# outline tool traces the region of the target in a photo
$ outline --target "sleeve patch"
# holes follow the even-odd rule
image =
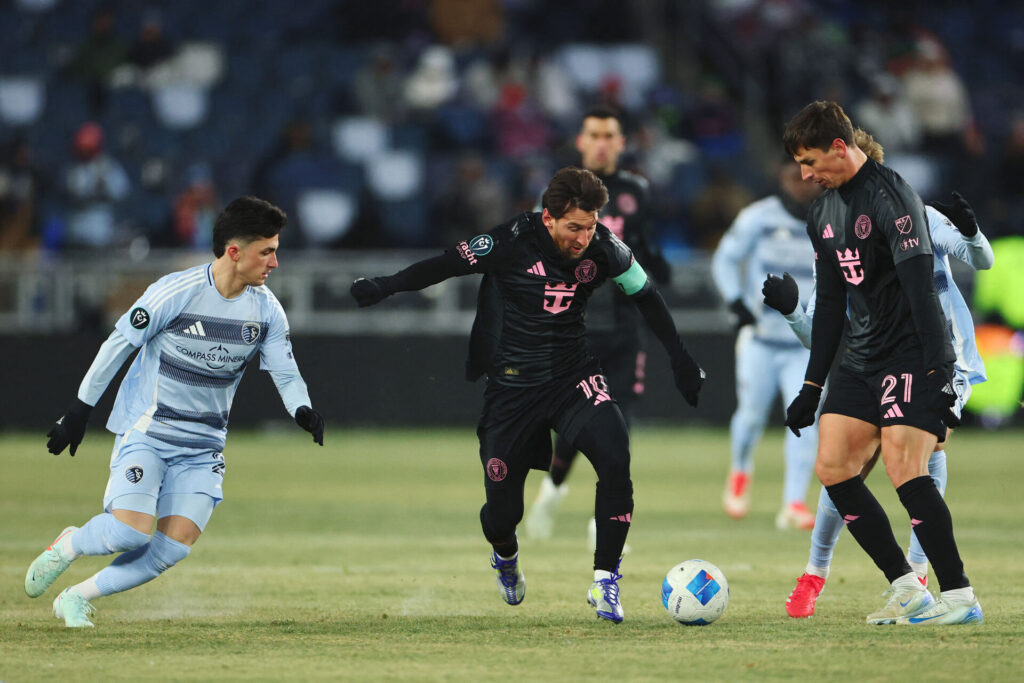
[[[132,310],[129,317],[129,321],[132,327],[138,330],[144,330],[150,323],[151,317],[144,307],[139,306]]]
[[[620,275],[612,278],[618,287],[627,295],[631,295],[636,293],[643,289],[647,282],[648,277],[644,270],[635,259],[630,267]]]

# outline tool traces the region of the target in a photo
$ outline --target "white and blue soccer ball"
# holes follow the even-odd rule
[[[662,603],[672,618],[685,625],[707,625],[719,619],[726,610],[729,600],[729,588],[727,580],[719,568],[707,561],[698,559],[691,559],[678,564],[668,571],[662,585]]]

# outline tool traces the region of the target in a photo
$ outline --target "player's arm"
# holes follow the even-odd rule
[[[743,292],[741,287],[744,280],[740,265],[749,255],[755,244],[754,236],[756,225],[749,209],[744,209],[738,215],[721,239],[713,255],[711,266],[712,279],[729,308],[736,316],[737,328],[756,323],[755,318],[743,301]]]
[[[325,422],[323,416],[312,408],[307,386],[299,370],[293,353],[286,315],[278,302],[274,298],[273,303],[274,309],[270,318],[270,327],[266,340],[260,347],[261,368],[269,372],[287,411],[301,428],[311,433],[314,441],[323,447]]]
[[[90,413],[119,369],[136,348],[116,328],[101,346],[82,382],[76,396],[63,415],[48,432],[47,447],[50,453],[57,455],[70,445],[70,455],[74,456],[80,443],[83,439]]]
[[[949,203],[933,202],[932,206],[926,208],[929,230],[934,244],[950,255],[968,264],[977,270],[985,270],[991,268],[994,263],[994,254],[990,244],[986,237],[981,231],[972,207],[958,192],[952,192],[953,201]]]
[[[799,304],[799,290],[796,282],[789,273],[784,273],[782,278],[769,274],[763,285],[762,292],[765,304],[781,313],[802,345],[809,349],[811,345],[811,339],[813,308],[813,302],[816,295],[816,286],[812,288],[808,310],[802,309]]]
[[[836,268],[830,263],[820,260],[816,266],[816,288],[810,340],[810,354],[804,382],[797,396],[787,409],[786,425],[799,437],[799,429],[813,425],[825,380],[838,348],[842,335],[847,302],[843,281]],[[823,252],[815,240],[816,231],[808,229],[817,254]]]
[[[393,275],[369,278],[359,278],[353,282],[350,292],[360,307],[374,305],[396,292],[420,290],[452,277],[488,271],[491,264],[495,262],[507,237],[519,220],[528,220],[523,215],[487,233],[461,243],[440,255],[417,262]]]
[[[686,350],[678,334],[667,305],[652,281],[636,260],[632,259],[630,266],[619,275],[612,278],[621,291],[630,297],[642,314],[649,327],[665,348],[670,358],[676,386],[690,405],[696,407],[698,402],[699,392],[706,376],[704,372]]]

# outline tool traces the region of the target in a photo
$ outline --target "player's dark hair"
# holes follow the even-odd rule
[[[542,197],[542,206],[554,218],[560,218],[572,209],[577,208],[587,212],[600,211],[608,201],[609,197],[606,186],[594,173],[588,170],[570,166],[562,168],[554,175]]]
[[[621,130],[623,123],[620,113],[614,108],[608,105],[600,104],[592,107],[586,111],[581,119],[581,125],[587,118],[595,118],[603,120],[610,119],[615,119],[619,124]]]
[[[833,140],[839,138],[849,145],[854,143],[854,129],[852,123],[839,104],[831,101],[815,101],[803,108],[787,125],[783,137],[785,151],[794,157],[800,148],[827,150],[831,147]]]
[[[229,241],[234,240],[247,244],[260,238],[270,238],[278,235],[287,223],[287,217],[284,211],[267,201],[251,196],[243,196],[235,199],[229,203],[217,218],[213,230],[213,250],[216,257],[223,256]]]

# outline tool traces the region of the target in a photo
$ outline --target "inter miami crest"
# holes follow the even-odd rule
[[[261,333],[261,327],[259,323],[253,322],[245,322],[242,326],[241,333],[242,339],[248,344],[254,344],[259,340]]]

